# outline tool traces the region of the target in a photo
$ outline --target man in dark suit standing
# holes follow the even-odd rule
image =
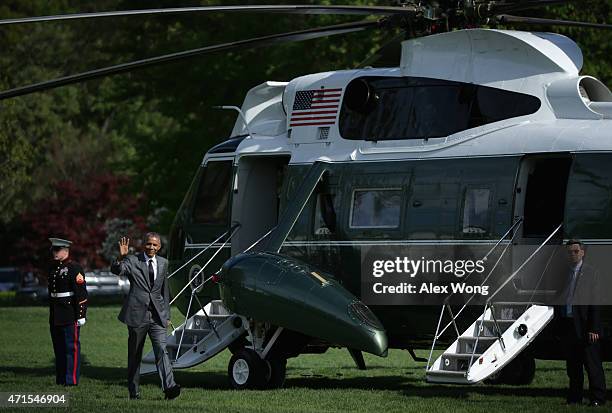
[[[560,296],[565,304],[556,308],[557,316],[560,322],[567,357],[566,364],[569,381],[569,389],[567,397],[568,404],[582,404],[584,378],[583,365],[586,369],[589,381],[589,394],[591,406],[600,406],[605,404],[605,395],[606,391],[605,378],[602,362],[600,342],[602,333],[600,311],[594,299],[596,291],[598,287],[596,270],[584,263],[585,249],[581,241],[571,240],[566,243],[569,264],[566,287]]]
[[[156,255],[161,247],[161,239],[159,234],[150,232],[145,235],[144,242],[144,252],[134,255],[128,256],[129,246],[129,238],[123,237],[119,243],[120,256],[111,266],[111,270],[114,274],[127,276],[130,282],[130,289],[118,318],[128,326],[129,337],[128,342],[128,387],[130,399],[140,399],[139,386],[140,367],[144,342],[148,333],[152,343],[158,372],[166,399],[175,399],[180,393],[180,386],[175,383],[171,364],[166,348],[166,329],[170,321],[169,290],[167,277],[168,271],[168,263],[166,259]]]

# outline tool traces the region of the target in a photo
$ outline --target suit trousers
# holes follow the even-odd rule
[[[567,397],[567,402],[581,402],[583,397],[584,375],[583,367],[586,369],[589,382],[589,400],[601,403],[605,403],[606,399],[606,393],[605,376],[602,363],[601,346],[599,342],[589,344],[585,337],[578,337],[575,328],[573,318],[564,318],[564,339],[566,355],[566,362],[567,374],[569,378],[569,389]]]
[[[145,339],[148,333],[151,340],[155,357],[157,370],[160,377],[162,388],[164,391],[176,385],[173,374],[171,363],[166,348],[166,341],[167,333],[156,313],[147,310],[144,324],[138,327],[128,327],[129,336],[128,341],[128,388],[130,395],[135,395],[139,393],[140,366]]]

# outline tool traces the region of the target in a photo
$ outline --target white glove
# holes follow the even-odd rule
[[[84,318],[80,318],[82,319],[78,319],[77,322],[78,326],[82,326],[86,323],[86,319]]]

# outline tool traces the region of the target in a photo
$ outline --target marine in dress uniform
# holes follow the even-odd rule
[[[50,331],[55,355],[56,383],[63,385],[78,385],[80,370],[80,327],[85,324],[87,305],[87,293],[84,272],[80,265],[72,262],[68,258],[71,242],[63,239],[55,238],[50,238],[53,260],[49,271],[48,286],[50,309]]]

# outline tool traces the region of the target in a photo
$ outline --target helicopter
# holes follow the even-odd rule
[[[238,41],[108,67],[0,92],[1,100],[199,55],[375,29],[402,28],[410,35],[402,43],[399,67],[356,69],[304,75],[288,82],[268,81],[249,89],[241,106],[222,106],[239,114],[229,138],[207,151],[176,215],[169,239],[173,299],[184,314],[184,322],[169,335],[168,346],[175,368],[188,368],[204,362],[227,348],[233,353],[227,369],[231,385],[238,389],[283,387],[287,359],[307,353],[322,353],[331,347],[347,348],[358,368],[366,369],[363,352],[385,357],[389,348],[408,350],[414,359],[427,362],[426,379],[432,382],[470,384],[494,377],[517,384],[531,382],[535,373],[534,358],[559,359],[554,334],[546,334],[554,308],[540,282],[562,241],[575,237],[584,240],[592,254],[604,259],[609,238],[610,143],[605,139],[612,124],[612,92],[598,79],[581,75],[582,54],[575,42],[558,34],[477,28],[484,25],[548,24],[610,29],[611,25],[530,18],[507,14],[567,2],[563,1],[470,1],[404,2],[397,6],[214,6],[91,13],[0,20],[0,25],[145,14],[237,12],[379,16],[371,19]],[[400,257],[415,257],[425,265],[440,253],[453,267],[455,277],[472,279],[467,299],[444,285],[441,265],[432,276],[431,288],[412,297],[389,291],[409,287],[408,283],[386,284],[372,272],[378,262],[399,264],[383,279],[406,280],[399,269]],[[458,277],[456,264],[470,258],[482,265],[481,275],[473,277],[476,267]],[[143,357],[141,373],[155,371],[152,353]],[[610,361],[612,342],[603,342],[604,358]],[[417,357],[414,349],[430,349],[429,360]],[[612,331],[612,313],[605,312],[605,329]],[[487,285],[488,276],[496,271],[500,278]],[[527,268],[533,277],[518,276]],[[447,348],[435,358],[432,351]]]

